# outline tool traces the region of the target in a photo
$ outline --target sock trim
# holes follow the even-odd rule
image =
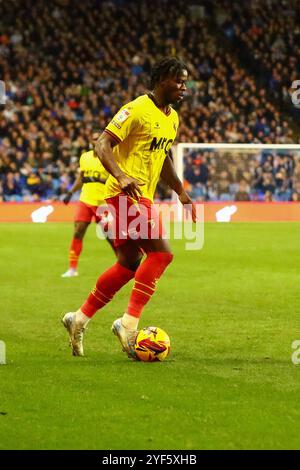
[[[97,296],[95,291],[92,291],[91,294],[99,301],[105,304],[108,303],[108,300],[104,300],[100,297],[98,295]]]
[[[140,292],[145,295],[149,296],[151,299],[152,295],[153,294],[150,294],[135,287],[133,287],[133,290]]]
[[[155,291],[155,286],[154,288],[149,286],[150,285],[147,285],[139,281],[135,281],[135,284],[140,284],[142,286],[147,288],[148,289]]]
[[[97,291],[98,295],[102,296],[107,302],[113,299],[111,298],[113,297],[109,297],[106,295],[96,287],[92,290],[91,294],[92,293],[97,299],[96,293]]]

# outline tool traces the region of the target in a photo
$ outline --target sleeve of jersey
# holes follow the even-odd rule
[[[83,153],[80,158],[79,163],[79,165],[80,171],[84,171],[84,156],[85,154]]]
[[[136,129],[140,123],[138,110],[134,108],[130,107],[130,110],[125,106],[116,114],[104,130],[113,137],[119,143],[126,139],[126,137]]]

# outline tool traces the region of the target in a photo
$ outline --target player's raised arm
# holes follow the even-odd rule
[[[196,209],[194,204],[190,196],[186,192],[183,187],[182,183],[179,178],[175,170],[173,163],[171,159],[170,154],[168,154],[165,159],[162,169],[161,173],[161,177],[165,183],[173,189],[177,194],[181,203],[184,205],[191,205],[192,217],[193,222],[196,222]]]
[[[118,144],[115,139],[107,132],[103,132],[97,141],[95,148],[95,152],[98,157],[107,171],[118,181],[121,191],[137,200],[141,194],[140,186],[141,184],[137,179],[127,176],[120,168],[117,162],[113,153],[113,147]]]

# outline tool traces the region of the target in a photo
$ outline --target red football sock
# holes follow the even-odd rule
[[[69,254],[69,267],[75,269],[77,269],[79,257],[82,250],[82,247],[83,243],[81,239],[78,239],[74,238],[71,243]]]
[[[110,268],[106,271],[99,277],[95,287],[87,298],[86,302],[82,305],[81,309],[83,313],[87,316],[91,318],[96,312],[98,310],[102,308],[113,298],[114,294],[124,286],[128,281],[134,277],[135,271],[130,270],[124,267],[117,262],[117,263]]]
[[[170,252],[150,252],[145,260],[136,271],[135,276],[135,283],[131,295],[127,311],[128,314],[138,318],[140,317],[143,309],[154,293],[156,286],[156,282],[161,276],[174,257]]]

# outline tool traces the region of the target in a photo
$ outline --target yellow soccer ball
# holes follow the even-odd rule
[[[170,339],[168,335],[165,331],[160,328],[156,327],[147,327],[140,330],[137,336],[135,344],[135,349],[138,359],[144,362],[149,362],[162,361],[166,359],[170,352]]]

